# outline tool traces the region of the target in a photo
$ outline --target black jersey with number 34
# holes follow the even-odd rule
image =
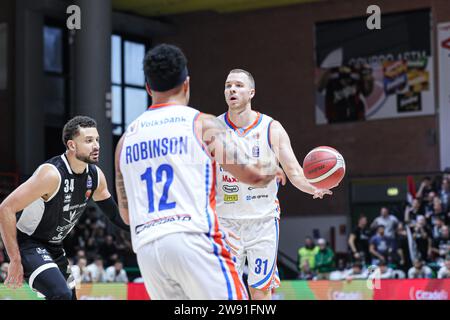
[[[98,171],[96,166],[91,164],[86,165],[86,169],[83,173],[79,174],[74,173],[71,169],[65,154],[46,161],[38,170],[45,166],[51,166],[58,172],[60,179],[59,187],[46,201],[40,198],[32,203],[19,213],[17,222],[18,236],[19,244],[27,239],[31,239],[46,243],[55,244],[61,244],[63,240],[73,228],[86,208],[87,205],[98,185],[99,181]]]

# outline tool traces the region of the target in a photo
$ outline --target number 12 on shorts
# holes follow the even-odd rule
[[[263,275],[266,275],[267,273],[267,269],[268,259],[264,260],[257,258],[255,261],[256,266],[255,268],[255,272],[256,274],[260,274],[262,270],[263,269]],[[264,270],[262,267],[262,265],[264,265]]]
[[[156,183],[162,182],[164,172],[166,175],[166,181],[164,185],[162,195],[160,199],[158,207],[158,211],[168,210],[176,207],[176,202],[167,202],[170,185],[172,184],[173,180],[173,167],[167,164],[161,164],[156,171]],[[152,167],[148,167],[146,171],[141,176],[141,180],[146,181],[148,200],[149,204],[149,208],[148,212],[151,213],[155,211],[154,199],[153,184],[153,172]]]

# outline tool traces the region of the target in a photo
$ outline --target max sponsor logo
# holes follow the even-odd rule
[[[65,194],[64,197],[64,204],[65,204],[69,203],[70,205],[72,194],[68,193],[70,194]]]
[[[223,191],[227,193],[235,193],[239,191],[239,187],[236,185],[223,185],[222,188]]]

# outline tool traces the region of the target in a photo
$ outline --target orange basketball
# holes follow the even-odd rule
[[[343,178],[345,174],[345,162],[343,156],[334,148],[326,146],[322,146],[312,149],[305,157],[303,164],[304,174],[310,184],[311,184],[318,188],[326,189],[330,189],[337,186]]]

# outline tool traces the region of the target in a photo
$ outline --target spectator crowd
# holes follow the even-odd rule
[[[64,248],[71,265],[72,274],[77,284],[83,283],[126,282],[133,280],[124,269],[137,269],[137,263],[135,255],[132,250],[130,234],[112,225],[96,207],[89,207],[71,232],[64,241]],[[0,237],[0,283],[5,281],[9,264],[4,246]]]

